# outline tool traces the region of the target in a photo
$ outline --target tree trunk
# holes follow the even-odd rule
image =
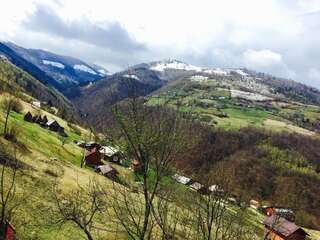
[[[11,103],[8,103],[8,107],[7,108],[5,120],[4,129],[3,135],[6,136],[7,132],[8,121],[11,107]]]
[[[87,229],[84,229],[84,231],[86,235],[88,240],[93,240],[93,238],[90,233]]]

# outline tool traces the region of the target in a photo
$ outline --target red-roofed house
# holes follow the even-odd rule
[[[265,227],[265,238],[263,239],[270,240],[305,240],[306,238],[309,234],[302,229],[302,228],[296,225],[296,224],[276,215],[272,215],[272,216],[266,218],[263,222],[263,223]]]

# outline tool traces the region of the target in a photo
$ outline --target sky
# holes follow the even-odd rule
[[[91,63],[96,63],[111,71],[118,71],[138,63],[169,59],[177,59],[194,65],[206,67],[244,67],[254,70],[268,73],[281,77],[289,78],[316,87],[320,89],[320,0],[170,0],[92,0],[88,1],[78,0],[3,0],[0,18],[0,41],[11,41],[23,47],[43,49],[59,54],[76,57]]]

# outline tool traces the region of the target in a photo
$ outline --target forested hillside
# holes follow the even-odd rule
[[[71,103],[60,93],[52,87],[47,86],[27,73],[20,69],[15,66],[8,61],[0,58],[0,90],[9,92],[19,97],[28,101],[33,100],[27,96],[31,96],[36,99],[47,103],[48,106],[55,107],[60,110],[60,114],[63,112],[70,116],[74,115],[75,111]]]

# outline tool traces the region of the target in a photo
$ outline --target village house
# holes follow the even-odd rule
[[[173,179],[182,184],[186,185],[191,184],[191,180],[192,181],[190,178],[176,174],[174,174],[173,177]]]
[[[278,206],[263,206],[262,209],[264,213],[268,216],[277,215],[282,217],[290,221],[294,222],[295,220],[295,215],[293,211],[293,210],[284,207]]]
[[[24,121],[31,122],[33,121],[33,117],[31,113],[29,112],[27,112],[24,117]]]
[[[221,193],[221,195],[224,191],[222,188],[217,185],[211,185],[208,189],[210,192],[215,193]]]
[[[32,106],[34,106],[38,108],[41,108],[41,102],[39,101],[32,101]]]
[[[190,188],[196,191],[201,194],[208,194],[209,192],[208,188],[201,184],[197,182],[194,182],[194,183],[190,185]]]
[[[104,164],[101,160],[102,156],[98,149],[94,148],[92,149],[86,153],[85,158],[84,160],[86,165],[91,166],[99,166]]]
[[[97,172],[111,179],[116,179],[116,178],[119,173],[118,171],[109,164],[105,165],[101,165],[96,168],[96,172]]]
[[[47,126],[49,130],[56,132],[57,132],[62,135],[65,136],[67,136],[64,131],[64,127],[60,126],[60,124],[55,120],[51,120],[47,122],[46,125]]]
[[[267,240],[305,240],[308,235],[309,237],[309,234],[300,227],[298,226],[294,223],[285,219],[274,214],[273,216],[267,217],[263,222],[264,227],[265,225],[265,232],[264,239]]]
[[[99,151],[103,155],[103,159],[108,161],[120,164],[121,162],[121,153],[119,149],[109,146],[102,146]]]

